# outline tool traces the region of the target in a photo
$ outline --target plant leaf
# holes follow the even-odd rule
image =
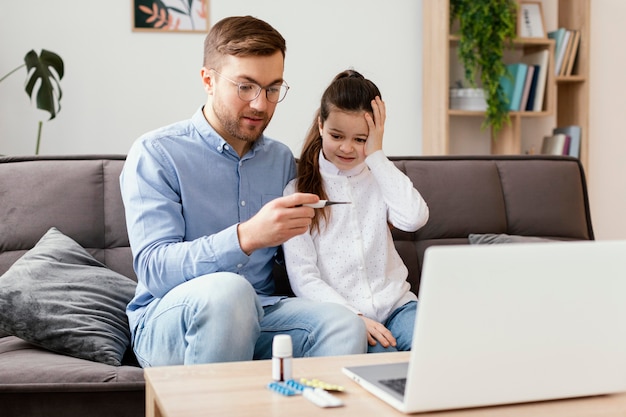
[[[506,97],[500,84],[500,78],[506,74],[506,68],[502,58],[504,49],[510,47],[510,41],[516,36],[517,4],[516,0],[450,0],[450,21],[459,20],[460,26],[460,40],[458,50],[458,54],[465,68],[465,77],[471,86],[477,86],[476,80],[480,79],[486,94],[487,105],[486,116],[482,127],[491,126],[492,132],[497,133],[502,127],[504,123],[510,122]]]
[[[24,58],[27,69],[27,78],[25,90],[32,101],[33,90],[38,80],[40,82],[36,98],[37,108],[50,112],[50,120],[54,119],[61,108],[60,101],[62,97],[62,91],[60,87],[60,81],[64,75],[64,63],[60,56],[43,48],[39,57],[34,50],[29,51]],[[55,70],[52,73],[51,69]]]
[[[188,14],[186,11],[179,8],[173,7],[168,7],[169,10],[185,15],[189,15]]]

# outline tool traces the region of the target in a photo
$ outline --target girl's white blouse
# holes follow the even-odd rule
[[[344,305],[356,313],[383,323],[394,310],[409,301],[417,299],[406,280],[408,272],[394,246],[389,225],[404,231],[412,232],[423,226],[428,219],[429,211],[426,203],[407,176],[397,169],[381,150],[366,157],[365,163],[347,172],[340,171],[320,153],[320,169],[328,199],[336,201],[349,201],[353,204],[329,206],[330,215],[328,223],[321,222],[320,232],[306,233],[293,238],[283,244],[287,271],[293,291],[298,296],[313,300],[334,302]],[[295,193],[295,179],[285,187],[285,195]]]

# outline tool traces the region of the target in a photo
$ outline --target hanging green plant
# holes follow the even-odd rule
[[[62,58],[54,52],[43,49],[39,55],[33,50],[29,51],[24,58],[24,63],[8,73],[0,79],[1,82],[13,73],[26,66],[27,76],[25,91],[31,99],[36,85],[38,85],[36,98],[37,108],[49,112],[50,116],[48,120],[54,119],[61,109],[60,102],[62,96],[62,92],[60,86],[60,81],[64,75],[64,64]],[[42,126],[43,122],[39,121],[37,138],[36,143],[35,154],[39,153]]]
[[[479,76],[483,87],[485,91],[487,107],[483,128],[490,126],[494,137],[504,124],[510,122],[508,110],[508,101],[500,84],[500,80],[507,72],[503,59],[504,50],[516,36],[516,24],[518,4],[515,0],[450,0],[450,24],[458,19],[460,26],[460,36],[458,54],[465,70],[465,77],[472,87],[476,87],[476,80]]]

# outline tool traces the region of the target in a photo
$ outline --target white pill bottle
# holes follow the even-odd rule
[[[284,381],[292,379],[292,340],[290,335],[284,334],[274,335],[272,347],[272,378],[276,381]]]

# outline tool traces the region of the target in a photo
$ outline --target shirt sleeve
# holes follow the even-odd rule
[[[175,170],[159,150],[148,142],[138,142],[129,153],[120,180],[130,243],[133,250],[134,266],[138,278],[155,297],[161,297],[171,289],[190,279],[213,272],[234,270],[234,265],[245,265],[250,258],[240,249],[237,233],[237,223],[217,233],[185,242],[185,223],[180,196],[180,189]]]
[[[403,231],[412,232],[417,230],[426,224],[429,217],[429,209],[425,201],[421,195],[414,187],[410,179],[396,167],[394,163],[387,158],[382,151],[377,151],[367,157],[365,161],[376,181],[379,185],[382,192],[384,201],[388,208],[388,221],[395,227]]]

